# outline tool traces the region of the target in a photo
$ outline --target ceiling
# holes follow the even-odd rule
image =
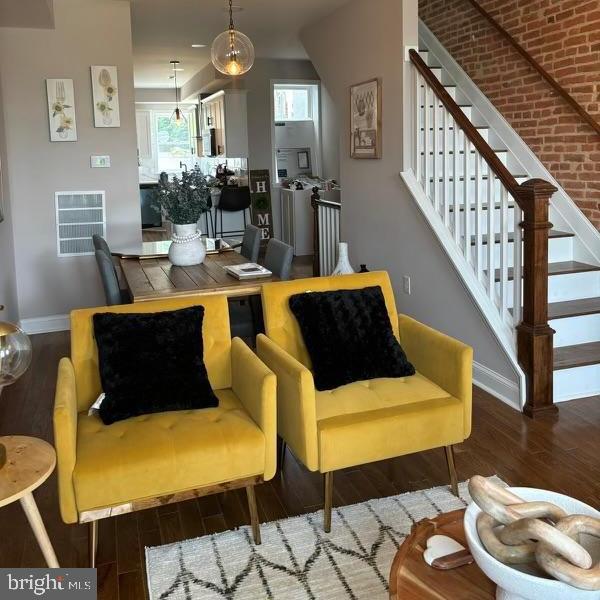
[[[227,0],[131,0],[135,87],[158,88],[172,86],[170,60],[179,60],[184,71],[177,74],[178,85],[182,85],[210,61],[210,47],[212,40],[228,26]],[[234,5],[243,9],[234,14],[236,28],[248,35],[254,43],[257,57],[296,59],[307,58],[299,37],[299,31],[306,25],[316,21],[344,4],[349,0],[234,0]],[[191,48],[193,43],[206,44],[206,48]]]

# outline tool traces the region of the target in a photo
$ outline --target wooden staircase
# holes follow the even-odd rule
[[[473,105],[466,101],[459,88],[427,50],[409,52],[413,68],[415,134],[412,142],[413,170],[409,188],[419,187],[416,199],[498,336],[519,362],[527,381],[525,412],[531,416],[556,410],[554,389],[558,391],[556,401],[600,393],[600,266],[580,245],[574,231],[560,218],[560,228],[552,225],[555,215],[550,200],[556,189],[548,182],[531,177]]]

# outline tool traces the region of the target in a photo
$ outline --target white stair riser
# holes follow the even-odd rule
[[[483,210],[479,217],[483,233],[487,235],[488,227],[488,210]],[[494,209],[493,221],[495,233],[500,233],[500,219],[501,213],[500,209]],[[471,233],[474,234],[477,217],[476,211],[470,209],[469,214],[469,225]],[[508,228],[509,232],[514,232],[514,208],[509,208],[507,213],[508,219]],[[464,211],[459,211],[459,219],[461,230],[461,232],[464,231]],[[452,213],[451,219],[454,218]]]
[[[444,85],[445,91],[449,94],[452,99],[456,101],[457,97],[457,90],[456,86],[452,85]],[[421,99],[425,98],[424,97],[424,93],[422,90],[421,95]],[[422,88],[423,90],[423,85]]]
[[[438,125],[442,126],[444,117],[445,107],[441,104],[439,100],[435,101],[430,98],[427,104],[427,116],[429,120],[429,124],[432,125],[434,116],[434,106],[436,110],[436,116]],[[459,106],[459,108],[470,121],[474,113],[472,106]],[[425,119],[423,104],[424,98],[421,98],[421,103],[420,107],[419,122],[421,126],[425,123],[424,119]],[[450,123],[452,118],[449,114],[446,122]]]
[[[600,314],[592,314],[560,319],[556,319],[549,322],[550,326],[555,330],[554,341],[554,347],[568,346],[593,342],[600,341]]]
[[[600,395],[600,363],[595,365],[555,371],[553,380],[554,390],[554,401],[559,402],[566,401],[577,398],[592,397],[590,396]]]
[[[600,271],[592,271],[594,272],[574,273],[550,276],[548,280],[548,292],[549,302],[558,302],[600,296]],[[512,308],[512,294],[513,282],[509,280],[508,287],[510,300],[509,304]],[[496,286],[498,293],[500,288],[499,282]]]
[[[439,178],[437,182],[439,196],[441,199],[444,187],[449,191],[450,199],[453,199],[455,194],[455,183],[453,179],[449,178],[445,185]],[[468,180],[467,185],[467,192],[466,196],[474,205],[475,199],[476,182],[474,178]],[[464,183],[464,179],[459,179],[456,182],[456,195],[459,200],[459,204],[463,202],[465,197]],[[500,202],[501,198],[501,191],[503,187],[499,180],[495,178],[494,185],[493,202]],[[487,179],[483,179],[479,182],[480,188],[480,193],[483,203],[487,203],[488,185]],[[426,191],[429,197],[432,198],[433,186],[433,180],[432,182],[433,172],[428,173],[430,179],[428,187]],[[515,203],[509,194],[508,198],[510,203]],[[420,175],[424,177],[423,170]]]
[[[446,177],[454,176],[454,153],[449,153],[444,156],[438,148],[437,169],[434,170],[434,158],[433,147],[429,150],[428,171],[430,173],[437,172],[440,177],[444,177],[444,161],[446,166]],[[464,173],[464,153],[459,152],[457,159],[457,176],[462,177]],[[476,168],[475,155],[470,154],[467,166],[469,175],[474,177],[476,173]],[[482,159],[480,169],[481,176],[487,176],[490,172],[489,166]],[[503,151],[495,153],[502,163],[506,166],[508,159],[508,153]],[[425,158],[423,154],[421,157],[421,170],[425,169]],[[488,193],[484,190],[482,185],[482,193]]]
[[[549,262],[560,262],[572,260],[573,247],[572,242],[572,238],[555,238],[549,240]],[[497,242],[494,246],[494,268],[500,268],[500,263],[501,245]],[[514,242],[509,242],[507,249],[508,265],[512,267],[514,264]],[[482,246],[483,262],[484,267],[487,271],[488,257],[488,249],[487,244]],[[472,256],[475,257],[475,247],[473,245]]]
[[[444,133],[443,122],[438,125],[438,144],[440,149],[443,148],[444,142]],[[428,143],[428,147],[431,151],[433,147],[433,127],[431,123],[428,130],[429,134],[427,139]],[[487,142],[489,139],[489,128],[478,128],[478,131],[482,137]],[[458,130],[457,146],[460,150],[463,146],[463,132]],[[447,128],[446,140],[452,145],[452,140],[453,130],[449,125]],[[420,138],[419,142],[421,150],[424,146],[424,137],[423,128],[421,125],[420,132]]]

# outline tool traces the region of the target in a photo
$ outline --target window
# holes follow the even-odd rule
[[[171,120],[172,112],[155,112],[154,117],[157,163],[159,173],[163,171],[170,172],[180,170],[180,163],[185,162],[194,156],[195,134],[195,115],[194,110],[182,111],[186,120],[183,124],[177,125]]]
[[[292,85],[275,85],[274,90],[274,115],[275,121],[291,121],[312,120],[312,86]]]

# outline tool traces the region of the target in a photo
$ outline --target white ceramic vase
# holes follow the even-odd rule
[[[355,272],[351,265],[349,261],[348,254],[348,244],[345,242],[340,242],[338,245],[338,261],[332,275],[338,275],[351,274]]]
[[[201,236],[197,223],[190,224],[173,224],[173,231],[172,242],[170,246],[168,255],[171,263],[176,266],[189,266],[201,264],[204,260],[206,255],[206,249]]]

